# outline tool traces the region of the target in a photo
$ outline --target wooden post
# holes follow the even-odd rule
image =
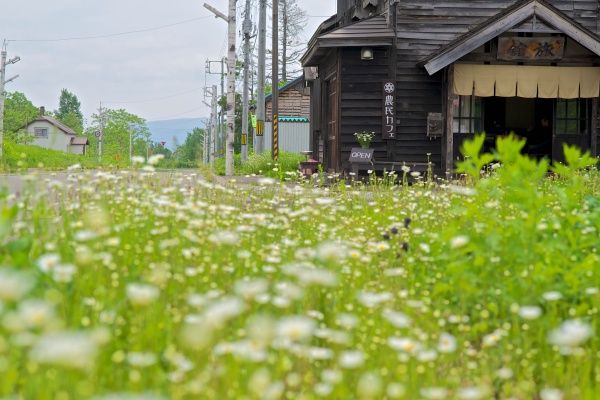
[[[445,151],[443,155],[445,158],[445,171],[447,173],[447,178],[449,179],[453,170],[453,117],[453,106],[456,96],[453,91],[454,87],[454,64],[451,64],[447,69],[446,94],[447,92],[446,101],[446,108],[445,112],[446,116],[445,139]]]
[[[591,156],[596,157],[598,156],[598,147],[597,149],[598,141],[598,136],[600,133],[600,120],[599,99],[595,97],[592,101],[592,112],[591,131],[591,135],[590,150]]]

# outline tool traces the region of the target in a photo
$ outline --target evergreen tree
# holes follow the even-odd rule
[[[59,109],[54,112],[54,117],[59,121],[79,133],[81,133],[83,129],[83,115],[81,111],[81,105],[76,95],[70,92],[66,89],[62,89],[59,100]]]

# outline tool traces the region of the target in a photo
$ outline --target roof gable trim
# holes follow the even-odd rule
[[[600,42],[596,36],[583,27],[579,26],[559,11],[539,0],[531,0],[514,8],[504,16],[490,24],[481,26],[478,30],[465,34],[445,49],[426,59],[422,64],[430,75],[435,73],[472,51],[481,45],[507,31],[535,15],[553,26],[596,54],[600,56]]]

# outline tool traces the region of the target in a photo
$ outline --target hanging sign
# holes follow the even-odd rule
[[[565,39],[562,37],[502,37],[498,39],[498,51],[497,58],[501,60],[559,60],[563,58]]]
[[[396,82],[393,80],[384,80],[382,84],[382,139],[396,139]]]

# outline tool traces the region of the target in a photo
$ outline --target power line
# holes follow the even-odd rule
[[[131,34],[140,33],[162,29],[178,25],[192,22],[212,17],[212,15],[178,22],[153,28],[146,29],[112,34],[95,36],[79,37],[68,38],[54,39],[10,39],[6,42],[57,42],[61,41],[82,40],[105,38],[118,36]]]
[[[103,103],[110,104],[129,104],[140,103],[149,102],[166,99],[186,94],[200,90],[202,90],[202,88],[196,88],[194,89],[176,94],[171,95],[158,98],[143,100],[136,101],[118,102],[105,102]]]
[[[167,116],[151,120],[147,120],[147,122],[149,122],[163,120],[178,116],[182,115],[195,111],[202,109],[205,106],[201,107],[200,107],[189,110],[178,114]]]

